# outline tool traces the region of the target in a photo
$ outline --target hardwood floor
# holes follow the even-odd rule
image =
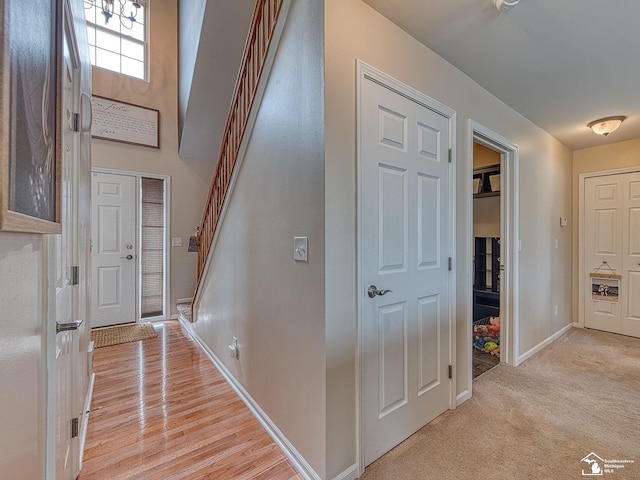
[[[183,330],[178,320],[156,324],[159,334],[157,338],[102,348],[95,350],[94,369],[96,376],[82,471],[78,480],[112,480],[127,479],[154,480],[185,479],[214,480],[233,479],[288,480],[301,479],[279,448],[207,358]]]

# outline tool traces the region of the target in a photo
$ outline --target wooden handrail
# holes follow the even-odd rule
[[[282,8],[283,0],[258,0],[256,6],[245,46],[241,65],[236,83],[224,132],[217,166],[210,188],[202,219],[197,231],[198,256],[197,265],[196,299],[208,257],[228,191],[253,104],[279,16]]]

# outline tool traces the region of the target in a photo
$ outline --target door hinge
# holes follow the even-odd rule
[[[448,257],[448,271],[451,271],[452,269],[452,257]]]
[[[448,378],[451,379],[453,378],[453,369],[452,365],[449,365],[448,368]]]
[[[78,437],[79,433],[79,419],[80,418],[76,417],[71,419],[71,438],[75,438]]]
[[[69,279],[68,284],[71,285],[78,285],[79,283],[79,266],[73,266],[69,267]]]
[[[71,125],[70,126],[72,131],[75,132],[79,132],[80,128],[80,114],[78,113],[72,113],[71,121]]]
[[[452,153],[452,148],[449,148],[448,151],[448,162],[451,163],[452,161],[453,154]]]

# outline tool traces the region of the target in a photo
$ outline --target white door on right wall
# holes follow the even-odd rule
[[[585,247],[585,327],[591,328],[640,338],[640,172],[586,178],[584,191]]]
[[[424,105],[369,79],[362,81],[361,97],[362,167],[361,171],[362,273],[365,287],[361,293],[363,305],[364,437],[364,455],[366,466],[450,408],[451,382],[450,368],[451,302],[449,260],[450,252],[450,166],[447,157],[451,134],[448,119]]]

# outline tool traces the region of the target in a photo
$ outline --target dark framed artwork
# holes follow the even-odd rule
[[[0,52],[0,66],[2,70],[0,82],[0,230],[6,231],[44,233],[60,233],[60,183],[61,139],[58,113],[59,79],[58,27],[60,20],[58,1],[26,0],[0,0],[0,7],[3,21],[1,26],[2,48]]]
[[[92,108],[92,138],[115,141],[132,145],[145,146],[160,149],[159,126],[159,110],[99,96],[93,95],[91,100]]]

